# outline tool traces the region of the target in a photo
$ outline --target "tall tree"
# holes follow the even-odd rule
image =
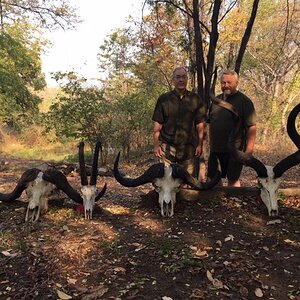
[[[299,88],[300,60],[300,44],[299,21],[300,23],[299,3],[292,1],[265,1],[258,15],[257,24],[254,28],[245,57],[242,75],[247,78],[248,86],[253,88],[259,101],[255,104],[259,109],[260,113],[259,117],[264,121],[264,125],[260,135],[264,143],[269,135],[276,133],[280,137],[285,130],[287,114],[299,100],[300,95]]]
[[[34,0],[30,1],[20,0],[0,0],[0,103],[1,107],[0,112],[0,122],[6,124],[19,130],[26,124],[36,121],[38,114],[38,105],[42,100],[36,95],[36,91],[43,89],[45,85],[44,73],[42,75],[40,55],[44,45],[41,29],[45,28],[52,29],[57,27],[66,28],[72,27],[78,20],[74,9],[65,0],[52,1]]]
[[[228,2],[223,2],[220,0],[211,1],[199,0],[186,1],[170,0],[152,0],[147,2],[154,7],[160,4],[175,7],[184,18],[192,17],[194,22],[194,39],[192,45],[196,50],[196,64],[198,80],[197,81],[199,94],[208,101],[210,93],[214,91],[216,79],[218,64],[216,61],[216,51],[218,47],[220,33],[219,28],[229,12],[238,4],[237,0],[233,0]],[[254,0],[252,12],[249,17],[249,21],[245,29],[245,33],[240,43],[240,49],[236,64],[236,70],[239,71],[255,19],[259,0]]]
[[[25,19],[30,19],[31,23],[40,26],[38,27],[48,28],[50,29],[59,27],[65,29],[72,27],[78,22],[78,17],[76,13],[76,9],[70,5],[68,0],[51,0],[47,1],[43,0],[33,0],[29,1],[25,0],[0,0],[0,24],[2,29],[4,29],[5,25],[8,24]]]
[[[18,130],[22,128],[26,123],[35,121],[38,110],[38,105],[41,100],[35,95],[34,91],[39,90],[45,86],[44,76],[41,72],[41,62],[39,58],[40,45],[33,40],[28,40],[27,31],[25,25],[16,25],[7,29],[8,33],[4,32],[0,32],[0,121]]]
[[[73,72],[63,73],[59,72],[54,75],[56,81],[60,84],[61,91],[52,105],[50,106],[49,111],[44,114],[44,121],[47,132],[54,130],[56,137],[60,140],[66,140],[70,139],[74,140],[87,140],[92,150],[96,140],[101,140],[104,146],[107,140],[109,140],[108,136],[111,134],[110,127],[111,121],[109,113],[111,110],[103,94],[103,90],[93,86],[89,86],[86,79]]]

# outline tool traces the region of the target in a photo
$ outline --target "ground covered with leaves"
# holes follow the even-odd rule
[[[135,188],[126,188],[117,183],[113,177],[102,177],[97,181],[100,189],[106,181],[108,185],[108,191],[96,206],[92,220],[86,220],[78,212],[75,205],[61,192],[54,194],[49,202],[49,210],[35,223],[24,223],[24,216],[27,205],[25,192],[19,201],[0,204],[0,299],[12,300],[47,299],[80,299],[84,300],[103,299],[147,299],[152,300],[203,299],[211,300],[220,299],[300,299],[300,196],[282,197],[279,203],[280,215],[275,218],[268,217],[266,207],[254,197],[245,196],[238,198],[221,197],[195,201],[189,201],[179,198],[175,208],[175,216],[170,218],[161,217],[157,201],[153,197],[151,184]],[[0,192],[9,192],[14,188],[16,181],[28,166],[25,162],[14,161],[1,168]],[[281,187],[300,187],[300,169],[299,165],[285,173]],[[126,164],[123,160],[121,166],[127,175],[137,176],[151,161]],[[246,168],[243,173],[242,184],[246,186],[254,186],[256,182],[254,172]],[[74,187],[79,188],[80,182],[78,174],[68,178]],[[273,158],[268,157],[270,164]]]

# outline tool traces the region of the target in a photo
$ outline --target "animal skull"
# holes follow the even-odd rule
[[[61,190],[70,198],[77,203],[84,205],[86,219],[91,219],[94,205],[105,193],[107,186],[105,184],[102,190],[98,193],[96,188],[97,172],[97,167],[98,157],[94,160],[92,174],[90,181],[90,185],[88,185],[87,177],[85,171],[84,159],[81,159],[81,170],[82,188],[81,190],[82,196],[70,185],[65,175],[54,168],[49,169],[44,172],[35,168],[29,169],[23,173],[14,190],[10,193],[0,193],[0,201],[9,202],[20,197],[25,189],[29,197],[29,202],[26,213],[25,221],[31,221],[35,222],[38,220],[41,213],[47,210],[48,206],[48,197],[55,188],[56,187]],[[95,156],[99,154],[100,143],[98,142],[95,149]],[[80,155],[83,156],[83,142],[80,147]]]
[[[281,181],[281,177],[287,170],[300,163],[300,136],[296,128],[295,121],[296,123],[296,118],[300,111],[300,103],[293,108],[288,117],[287,126],[287,131],[290,138],[299,150],[278,162],[274,167],[266,166],[259,160],[252,155],[250,155],[236,149],[235,145],[235,141],[240,124],[240,119],[234,107],[229,103],[215,97],[211,96],[212,100],[218,105],[231,112],[235,122],[228,145],[229,150],[236,160],[252,168],[256,171],[260,190],[260,195],[263,202],[267,208],[269,216],[278,216],[278,189]]]
[[[29,197],[29,202],[27,208],[25,219],[26,222],[30,220],[30,221],[35,222],[39,219],[40,214],[46,212],[48,209],[48,198],[56,187],[52,183],[45,181],[42,177],[44,172],[39,172],[35,180],[30,182],[27,187],[26,192]]]
[[[260,190],[260,195],[261,199],[267,208],[269,216],[277,216],[278,214],[278,189],[281,182],[281,178],[274,178],[275,173],[274,175],[273,167],[269,166],[266,166],[268,177],[262,178],[263,177],[258,177],[258,183]]]
[[[104,194],[107,188],[106,183],[100,193],[96,187],[98,171],[98,161],[99,153],[101,145],[98,141],[95,146],[93,161],[92,168],[92,173],[90,178],[90,182],[89,184],[86,172],[84,157],[84,144],[82,141],[79,146],[79,157],[80,171],[82,188],[81,189],[81,193],[83,200],[84,211],[85,219],[92,219],[92,215],[95,204],[95,202],[99,200]]]
[[[174,179],[172,176],[172,167],[170,166],[165,166],[164,169],[165,176],[162,178],[158,178],[154,180],[153,184],[155,188],[155,189],[159,194],[159,203],[161,211],[161,215],[164,216],[170,216],[170,217],[174,215],[174,206],[176,202],[176,195],[179,191],[182,180],[178,179]]]
[[[114,168],[114,175],[117,181],[124,186],[129,187],[134,187],[142,185],[148,183],[152,182],[155,189],[159,194],[159,203],[161,211],[162,216],[174,216],[174,207],[176,200],[176,195],[179,190],[182,183],[186,183],[196,189],[201,190],[206,190],[211,188],[216,185],[220,181],[221,175],[219,171],[212,180],[208,182],[201,182],[196,179],[189,174],[183,167],[178,164],[165,165],[162,163],[155,164],[151,166],[146,170],[144,174],[135,179],[128,178],[121,175],[118,169],[118,165],[119,161],[120,153],[119,153],[115,161]]]

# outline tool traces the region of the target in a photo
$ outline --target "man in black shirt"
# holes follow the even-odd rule
[[[205,106],[200,96],[195,93],[191,92],[186,89],[188,78],[186,69],[183,67],[177,67],[173,72],[173,82],[176,89],[163,94],[158,98],[152,119],[154,122],[154,155],[168,164],[175,162],[181,164],[192,176],[194,172],[194,156],[200,157],[202,153],[204,130],[206,118],[206,111]]]
[[[209,114],[210,154],[208,164],[208,177],[211,178],[215,175],[218,167],[218,163],[220,164],[223,178],[227,177],[228,181],[228,186],[234,186],[239,187],[240,183],[239,179],[242,169],[242,165],[236,161],[229,155],[227,147],[229,137],[234,124],[232,114],[225,109],[212,103]],[[221,77],[221,88],[223,92],[218,98],[222,99],[233,105],[239,115],[241,122],[236,142],[236,146],[238,149],[250,154],[253,153],[256,135],[256,118],[254,106],[251,100],[245,95],[238,90],[238,86],[239,82],[237,73],[234,71],[224,71]]]

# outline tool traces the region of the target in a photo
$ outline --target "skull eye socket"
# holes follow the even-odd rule
[[[156,191],[159,192],[161,189],[154,181],[152,184]]]
[[[180,190],[180,185],[174,188],[174,189],[177,194]]]

